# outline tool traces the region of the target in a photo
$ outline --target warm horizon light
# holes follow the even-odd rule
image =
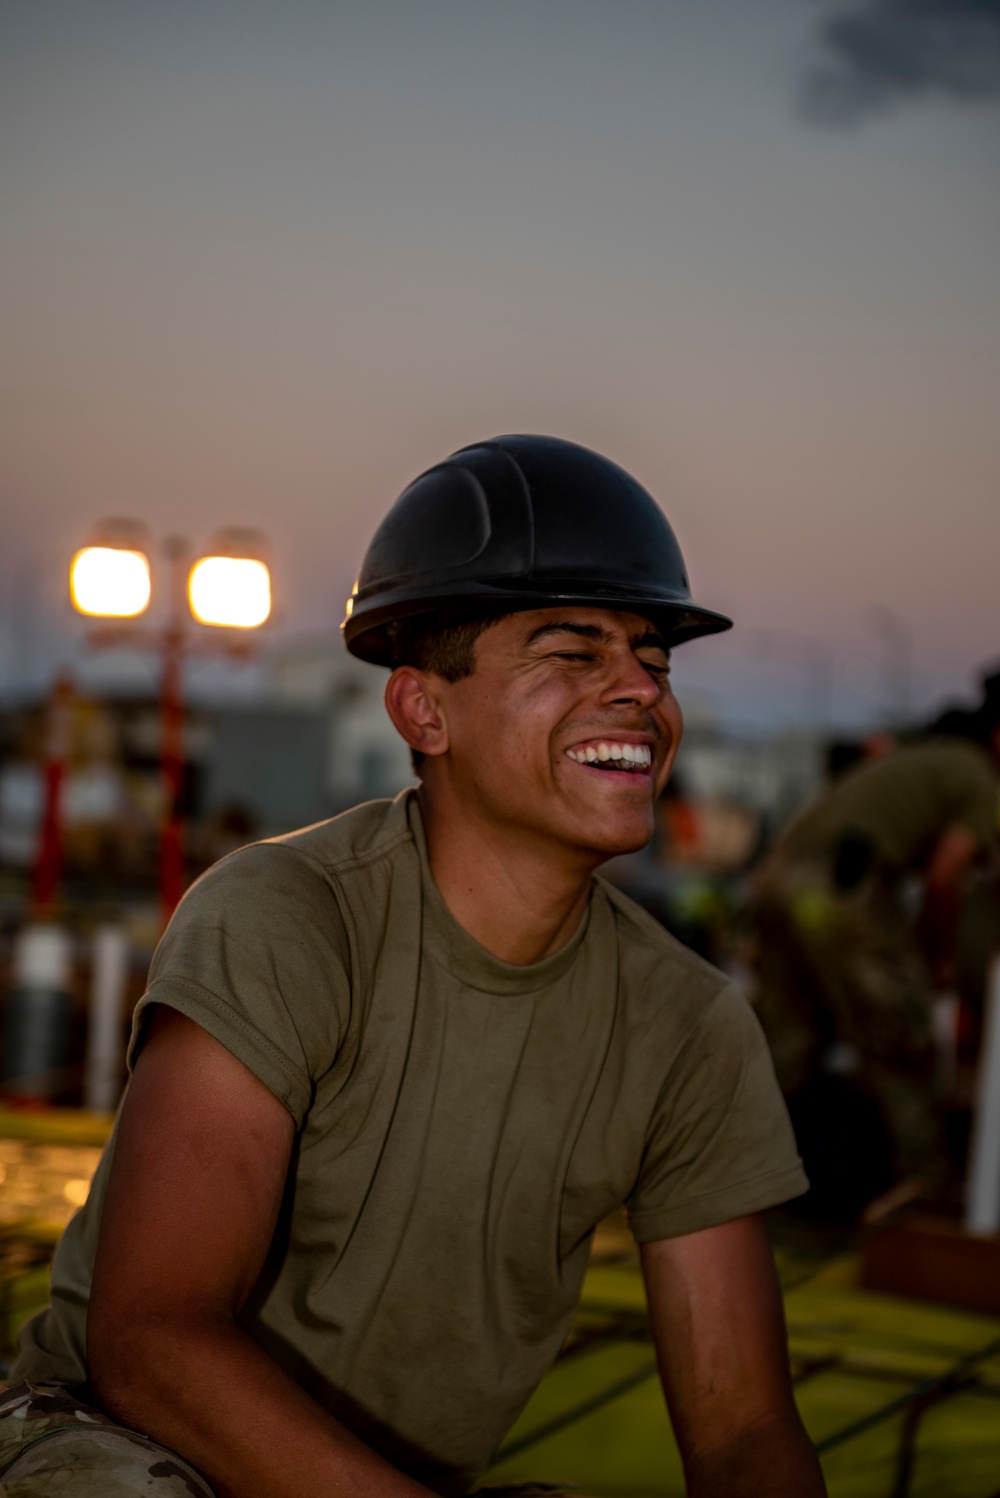
[[[271,611],[270,579],[267,566],[258,560],[217,556],[211,556],[200,559],[191,570],[188,587],[190,607],[195,618],[203,624],[239,628],[256,628],[265,622]]]
[[[70,587],[72,602],[77,611],[89,616],[123,618],[136,617],[148,607],[151,593],[150,571],[147,557],[140,551],[115,547],[91,546],[82,549],[75,554],[70,567]]]

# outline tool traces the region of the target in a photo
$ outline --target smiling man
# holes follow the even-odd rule
[[[624,1203],[642,1254],[652,1330],[691,1496],[815,1498],[824,1485],[791,1397],[780,1296],[757,1212],[806,1188],[757,1022],[728,983],[593,874],[606,858],[644,846],[681,737],[681,714],[669,684],[669,649],[729,623],[692,603],[675,539],[655,503],[625,472],[595,454],[556,439],[510,436],[463,450],[418,479],[398,500],[370,546],[344,629],[350,650],[391,668],[385,705],[413,753],[420,789],[230,856],[187,893],[159,949],[134,1023],[129,1091],[89,1203],[66,1232],[53,1273],[52,1308],[25,1330],[15,1401],[22,1432],[45,1427],[45,1442],[8,1446],[18,1494],[57,1492],[44,1482],[72,1460],[77,1493],[178,1492],[281,1498],[363,1494],[397,1498],[469,1492],[558,1351],[571,1324],[596,1223]]]

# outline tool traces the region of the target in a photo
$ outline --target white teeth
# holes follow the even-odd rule
[[[638,745],[602,742],[565,751],[569,758],[579,763],[593,764],[598,762],[619,761],[644,767],[649,766],[652,761],[652,753],[649,745]]]

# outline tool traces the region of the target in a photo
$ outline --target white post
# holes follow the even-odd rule
[[[122,1013],[128,974],[128,943],[125,929],[118,924],[106,923],[95,928],[92,946],[92,978],[84,1095],[84,1107],[99,1112],[112,1112],[117,1105],[121,1089],[120,1072],[122,1057]]]
[[[969,1232],[988,1235],[1000,1232],[1000,957],[995,957],[988,980],[982,1041],[977,1080],[966,1206],[966,1227]]]
[[[68,930],[50,923],[41,922],[24,927],[15,938],[12,955],[11,987],[5,1015],[2,1071],[4,1091],[14,1095],[46,1099],[66,1086],[65,1068],[69,1058],[73,940]]]
[[[48,923],[39,923],[26,926],[19,933],[14,942],[12,979],[14,986],[42,990],[66,991],[69,986],[72,957],[72,939],[64,928]]]

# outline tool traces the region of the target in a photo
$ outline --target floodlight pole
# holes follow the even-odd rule
[[[188,634],[185,603],[185,588],[188,547],[183,538],[171,537],[165,547],[170,572],[169,579],[170,602],[168,622],[162,636],[161,689],[161,775],[164,801],[160,845],[159,884],[161,911],[164,924],[169,920],[183,893],[184,852],[182,811],[184,706],[183,701],[183,670]]]
[[[184,783],[184,705],[183,682],[185,660],[192,651],[208,648],[191,629],[192,613],[201,622],[225,627],[234,622],[224,618],[203,618],[192,602],[188,609],[188,575],[192,549],[184,537],[168,537],[164,547],[168,572],[168,615],[165,629],[150,629],[128,622],[101,629],[95,644],[138,646],[155,650],[160,660],[160,779],[163,801],[160,823],[159,894],[164,925],[169,920],[184,891],[184,848],[182,810]],[[79,603],[74,593],[74,601],[81,612],[107,618],[133,619],[132,612],[121,615]],[[235,656],[246,657],[249,645],[227,642],[220,647]],[[268,579],[268,596],[263,616],[250,622],[251,629],[264,621],[270,611]]]

